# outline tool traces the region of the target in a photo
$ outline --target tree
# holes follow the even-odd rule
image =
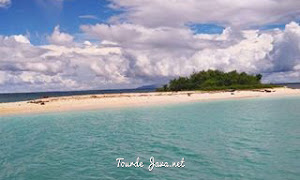
[[[227,73],[217,70],[208,70],[206,71],[194,72],[188,77],[179,77],[174,79],[170,81],[168,85],[165,85],[161,88],[157,90],[162,91],[172,91],[195,90],[199,90],[220,89],[238,89],[253,88],[266,87],[266,85],[261,84],[262,75],[260,74],[254,75],[250,75],[244,72],[239,73],[236,71],[227,72]]]
[[[260,80],[261,82],[262,76],[261,74],[257,74],[256,77],[256,78],[259,82]]]

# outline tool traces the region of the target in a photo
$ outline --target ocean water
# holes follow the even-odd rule
[[[111,109],[80,112],[51,113],[47,114],[0,117],[0,180],[46,180],[58,179],[62,180],[125,179],[191,179],[216,180],[220,179],[269,180],[299,180],[300,173],[300,97],[290,97],[288,98],[271,98],[191,103],[178,105],[133,108]],[[149,159],[152,155],[156,161],[165,161],[169,162],[185,160],[183,168],[154,168],[150,173],[148,169]],[[142,168],[129,167],[125,168],[117,168],[116,158],[125,158],[125,161],[135,161],[137,157],[146,165]]]
[[[154,87],[150,87],[144,86],[146,87],[142,87],[135,89],[122,89],[102,90],[94,90],[74,91],[69,91],[49,92],[42,92],[22,93],[0,93],[0,103],[12,102],[25,101],[32,100],[45,97],[59,97],[64,96],[83,95],[104,94],[125,93],[132,93],[141,92],[139,93],[148,92],[153,92],[157,89]],[[300,83],[286,83],[284,84],[278,84],[280,85],[290,87],[288,88],[300,89]]]
[[[152,92],[156,90],[153,88],[148,88],[142,89],[144,88],[140,88],[138,89],[123,89],[103,90],[94,90],[74,91],[68,91],[48,92],[41,92],[21,93],[0,93],[0,103],[12,102],[25,101],[32,100],[45,97],[59,97],[64,96],[83,95],[103,94],[128,93],[130,93],[139,92],[143,93],[144,92]]]
[[[284,83],[280,84],[277,85],[279,85],[286,86],[290,88],[296,89],[300,89],[300,83]]]

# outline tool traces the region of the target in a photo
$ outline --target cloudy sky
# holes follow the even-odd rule
[[[122,88],[133,88],[144,85],[165,83],[171,78],[188,75],[194,71],[217,69],[225,71],[237,70],[249,73],[262,73],[264,82],[300,82],[300,0],[162,0],[25,0],[0,0],[0,93],[11,92],[45,91]]]

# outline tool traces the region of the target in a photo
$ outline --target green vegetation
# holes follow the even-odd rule
[[[207,71],[199,71],[201,72],[191,74],[189,77],[182,77],[176,78],[170,81],[169,84],[165,85],[161,88],[158,88],[157,91],[178,91],[201,90],[205,90],[209,91],[214,90],[239,89],[248,89],[271,88],[279,86],[268,84],[262,84],[261,82],[262,74],[253,75],[249,75],[244,72],[240,73],[236,71],[232,71],[227,73],[217,70],[209,70]]]

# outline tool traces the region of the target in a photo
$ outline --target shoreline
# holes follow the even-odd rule
[[[61,112],[81,110],[91,110],[111,108],[133,107],[177,104],[188,102],[197,102],[221,100],[240,99],[250,98],[271,97],[300,96],[300,89],[293,89],[284,87],[280,88],[251,90],[238,90],[234,92],[224,91],[210,91],[212,92],[199,91],[166,92],[133,93],[106,94],[90,95],[85,95],[69,96],[45,98],[27,101],[4,103],[0,103],[0,116],[13,115],[30,114],[54,112]]]

